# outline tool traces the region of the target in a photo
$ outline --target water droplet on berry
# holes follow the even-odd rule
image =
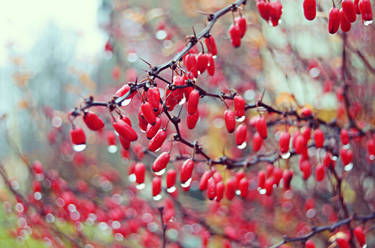
[[[153,196],[153,200],[158,201],[163,197],[161,196],[163,195],[159,194],[155,196]]]
[[[86,144],[81,144],[79,145],[73,145],[73,150],[77,152],[81,152],[81,151],[85,150],[86,146]]]
[[[350,164],[347,164],[344,168],[345,171],[351,171],[353,167],[353,163],[348,163]]]
[[[122,101],[121,106],[125,106],[129,105],[132,99],[131,98],[127,98],[129,99],[124,99],[126,100]]]
[[[131,173],[128,177],[130,182],[135,182],[136,181],[136,177],[134,173],[132,175]]]
[[[189,187],[192,181],[192,178],[189,178],[186,182],[182,183],[181,182],[181,187],[185,188]]]
[[[158,176],[160,176],[164,174],[166,170],[166,168],[163,169],[157,172],[154,171],[154,174]]]
[[[245,142],[244,142],[236,147],[239,149],[241,149],[241,150],[246,148],[247,144],[246,140]]]
[[[258,192],[263,195],[264,194],[266,193],[266,189],[258,188]]]
[[[369,21],[364,21],[364,25],[367,26],[373,23],[373,20],[367,20]]]
[[[137,184],[136,187],[138,190],[141,190],[145,188],[145,184],[143,183],[141,184]]]
[[[245,120],[245,116],[244,115],[240,117],[237,117],[236,120],[238,122],[243,122]]]
[[[114,154],[112,153],[116,153],[118,149],[116,145],[111,145],[107,147],[108,152]]]
[[[375,155],[370,155],[369,158],[371,160],[375,160]]]
[[[285,153],[281,154],[281,157],[284,159],[288,159],[290,156],[291,155],[290,152]]]
[[[171,186],[173,187],[167,188],[167,192],[170,193],[172,193],[176,191],[176,187],[175,186]]]

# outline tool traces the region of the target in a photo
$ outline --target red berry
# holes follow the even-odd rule
[[[349,149],[341,148],[340,151],[340,156],[342,161],[344,165],[347,165],[351,163],[353,158],[353,152],[350,150]]]
[[[159,177],[154,177],[152,181],[152,193],[153,197],[154,197],[160,194],[161,192],[161,178]]]
[[[354,22],[356,19],[356,13],[354,4],[352,0],[343,0],[342,3],[342,8],[344,13],[346,17],[350,22]]]
[[[264,117],[259,117],[259,118],[256,122],[256,127],[257,131],[262,138],[265,139],[267,138],[267,125],[266,121]]]
[[[240,124],[242,125],[239,125],[236,131],[235,137],[236,143],[238,146],[243,144],[247,139],[247,128],[245,124]]]
[[[191,159],[187,159],[183,164],[181,168],[180,178],[180,182],[182,183],[186,183],[192,176],[192,174],[194,167],[194,161]]]
[[[207,183],[207,197],[211,200],[213,200],[216,196],[216,183],[214,179],[212,178],[210,178]]]
[[[283,172],[281,168],[277,167],[276,167],[273,172],[273,176],[274,184],[276,184],[278,186],[283,176]]]
[[[280,1],[269,2],[270,10],[270,18],[273,26],[277,26],[281,17],[282,13],[282,5]]]
[[[228,109],[224,112],[224,116],[226,127],[229,133],[231,133],[235,130],[236,120],[235,121],[235,116],[234,112]]]
[[[310,160],[305,160],[300,163],[300,169],[303,175],[303,179],[306,180],[310,177],[312,171],[312,167],[310,162],[308,161]]]
[[[167,189],[169,189],[175,186],[176,181],[177,173],[174,169],[169,170],[166,174],[166,183]]]
[[[146,169],[144,164],[140,162],[136,164],[134,168],[134,173],[136,177],[136,181],[139,185],[140,184],[144,183],[145,175],[145,169]]]
[[[286,190],[289,190],[290,188],[291,181],[293,177],[293,171],[289,170],[285,170],[283,174],[283,185]]]
[[[271,8],[269,2],[268,2],[264,0],[257,0],[257,8],[259,12],[259,13],[264,20],[268,22],[269,18],[270,18],[270,14]]]
[[[193,71],[196,67],[197,62],[196,59],[196,55],[194,54],[187,54],[186,57],[185,61],[186,61],[185,65],[188,71]]]
[[[303,136],[302,135],[298,135],[296,138],[295,145],[295,152],[298,154],[302,154],[304,150],[305,148],[306,150],[306,142]]]
[[[32,165],[32,169],[35,175],[36,174],[42,174],[44,171],[42,163],[39,161],[34,161]]]
[[[152,170],[156,173],[157,173],[163,170],[167,167],[167,165],[169,162],[170,158],[170,154],[167,152],[163,152],[157,157],[152,166]]]
[[[258,134],[260,133],[255,133],[254,137],[253,138],[253,149],[255,152],[259,151],[261,147],[263,142],[263,138]]]
[[[86,112],[85,111],[83,119],[88,128],[94,131],[97,131],[103,128],[104,126],[104,122],[94,113],[90,111]]]
[[[273,190],[274,181],[273,178],[268,178],[265,183],[265,187],[264,187],[266,191],[266,195],[269,196],[272,194]]]
[[[229,33],[233,47],[240,47],[241,43],[241,33],[240,29],[237,24],[232,24],[229,29]]]
[[[187,121],[186,119],[187,125],[187,127],[190,129],[194,129],[199,119],[199,110],[195,110],[197,111],[193,114],[188,114],[187,117]]]
[[[215,73],[215,62],[213,57],[210,53],[210,55],[208,55],[208,63],[209,63],[207,67],[207,71],[210,76],[213,76]]]
[[[244,17],[237,17],[235,20],[235,22],[239,29],[239,33],[241,38],[245,35],[247,27],[247,25],[246,18]]]
[[[356,14],[361,14],[361,12],[359,8],[359,1],[361,0],[354,0],[354,7]]]
[[[317,181],[322,181],[324,179],[325,173],[325,168],[324,164],[318,164],[316,167],[316,171],[315,176]]]
[[[86,144],[86,137],[84,132],[81,128],[77,127],[74,127],[70,132],[71,140],[74,145],[79,145]]]
[[[200,53],[197,57],[197,68],[201,75],[205,70],[206,70],[209,62],[208,60],[209,58],[206,54]]]
[[[113,121],[113,126],[117,133],[125,139],[130,140],[128,141],[133,141],[137,140],[138,137],[137,134],[132,127],[125,122],[125,121],[121,119],[114,122]]]
[[[333,34],[337,32],[339,28],[340,24],[340,10],[334,7],[330,10],[328,22],[328,29],[330,34]]]
[[[128,150],[130,147],[130,141],[127,139],[121,136],[119,136],[120,143],[123,148],[123,149]]]
[[[343,238],[337,238],[336,241],[338,248],[350,248],[349,242],[345,239]]]
[[[248,179],[246,178],[242,178],[239,183],[238,188],[240,191],[240,196],[244,198],[246,198],[248,193],[249,183]]]
[[[258,186],[259,188],[263,188],[265,187],[266,175],[264,171],[259,171],[257,176],[258,178]]]
[[[350,22],[347,18],[344,12],[343,13],[343,9],[340,9],[340,19],[341,29],[343,32],[347,32],[350,31],[351,27],[351,23]]]
[[[324,166],[328,168],[328,167],[333,166],[334,168],[335,162],[331,157],[330,153],[327,152],[325,155],[325,156],[323,160],[323,162]]]
[[[357,226],[354,230],[354,234],[357,240],[361,247],[363,247],[366,243],[366,238],[365,234],[363,230],[360,226]]]
[[[316,0],[304,0],[303,3],[304,15],[306,19],[310,21],[314,19],[315,19],[316,15]]]
[[[223,182],[220,182],[216,183],[216,201],[219,201],[217,202],[221,201],[222,197],[223,198],[225,187]]]
[[[235,116],[238,117],[242,117],[244,115],[245,111],[245,101],[243,97],[239,95],[236,95],[234,98],[234,104]]]
[[[217,55],[217,50],[215,40],[213,36],[211,34],[209,37],[205,38],[205,43],[209,53],[210,53],[214,56]]]
[[[283,154],[287,153],[289,150],[290,138],[290,134],[287,132],[283,132],[280,134],[279,143],[280,153]]]
[[[107,134],[107,142],[108,146],[115,146],[116,144],[116,136],[114,132],[110,131],[108,131]]]
[[[346,145],[349,144],[349,134],[347,130],[346,129],[342,129],[340,133],[340,137],[342,145]]]
[[[153,108],[158,108],[160,103],[160,93],[159,88],[155,87],[151,88],[149,88],[147,92],[147,98],[148,102],[152,105]]]
[[[197,111],[198,106],[199,102],[199,91],[195,89],[190,93],[189,98],[187,104],[188,113],[192,115],[193,114]]]
[[[307,240],[305,244],[305,248],[315,248],[316,247],[313,241],[311,240]]]
[[[372,139],[371,139],[367,141],[367,147],[368,153],[371,157],[371,155],[374,156],[375,154],[375,141]]]
[[[155,151],[159,149],[162,145],[167,137],[167,134],[165,130],[159,129],[159,130],[156,135],[152,138],[148,146],[149,150],[151,151]]]
[[[314,132],[314,139],[316,148],[320,148],[323,147],[324,141],[324,132],[322,130],[318,129],[317,128]]]
[[[208,179],[212,176],[212,171],[205,171],[201,177],[199,185],[199,190],[203,191],[206,190],[207,186]]]
[[[148,102],[146,102],[142,104],[141,107],[142,114],[145,119],[149,124],[154,125],[156,121],[156,118],[153,109],[152,105]]]
[[[370,0],[360,0],[358,6],[361,13],[363,22],[367,23],[365,22],[369,21],[368,22],[372,21],[373,17],[372,12],[372,8]]]
[[[236,180],[235,178],[231,178],[227,180],[226,185],[226,197],[228,200],[232,200],[234,198],[237,187]]]
[[[156,121],[154,125],[148,124],[147,126],[146,135],[148,139],[152,139],[156,134],[160,128],[161,126],[161,119],[158,117],[156,117]]]
[[[147,131],[148,122],[146,121],[142,115],[141,111],[139,112],[138,112],[139,128],[144,131]]]

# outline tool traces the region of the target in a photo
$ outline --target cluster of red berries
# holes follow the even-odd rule
[[[282,13],[282,5],[280,1],[277,1],[271,2],[267,0],[257,0],[257,8],[261,17],[267,22],[268,22],[274,26],[278,25],[280,21]]]

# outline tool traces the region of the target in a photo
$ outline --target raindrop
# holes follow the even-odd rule
[[[122,100],[121,106],[125,106],[129,105],[132,99],[130,98],[125,99],[123,102]]]
[[[316,67],[313,67],[309,72],[310,76],[313,78],[315,78],[319,76],[320,74],[320,69]]]
[[[262,195],[266,193],[266,189],[258,188],[258,192]]]
[[[246,140],[245,142],[244,142],[236,147],[239,149],[241,149],[241,150],[246,148],[247,144]]]
[[[235,190],[236,195],[240,195],[241,193],[241,191],[237,189],[236,192]]]
[[[141,184],[137,184],[136,187],[138,190],[141,190],[145,188],[145,184],[143,183]]]
[[[244,115],[240,117],[236,117],[236,121],[239,122],[241,122],[245,120],[245,115]]]
[[[130,182],[135,182],[136,181],[136,177],[134,173],[132,174],[130,174],[129,177],[128,176]]]
[[[291,155],[290,152],[285,153],[281,154],[281,157],[284,159],[288,159],[290,156]]]
[[[77,152],[81,152],[81,151],[85,150],[86,146],[86,144],[81,144],[79,145],[73,145],[73,150]]]
[[[166,170],[166,168],[165,168],[161,170],[156,172],[155,170],[154,173],[154,174],[158,176],[160,176],[164,174]]]
[[[34,195],[34,199],[37,200],[41,200],[42,198],[42,194],[39,192],[35,192]]]
[[[179,105],[182,105],[186,103],[186,99],[184,96],[179,103]]]
[[[176,187],[175,186],[171,186],[173,187],[167,188],[167,192],[170,193],[172,193],[176,191]]]
[[[111,145],[107,147],[108,152],[114,154],[112,153],[116,153],[118,149],[116,145]]]
[[[163,195],[159,194],[155,196],[153,196],[153,200],[158,201],[163,197],[161,196]]]
[[[189,187],[192,181],[192,178],[189,178],[186,182],[182,183],[181,182],[181,187],[185,188]]]
[[[347,164],[344,168],[345,171],[351,171],[353,167],[353,163],[348,163],[350,164]]]
[[[369,158],[371,160],[375,160],[375,155],[370,155]]]
[[[165,30],[160,30],[158,31],[157,31],[155,35],[158,40],[164,40],[167,36],[167,32],[166,34]]]
[[[364,25],[367,26],[373,23],[373,20],[367,20],[369,21],[364,21]]]

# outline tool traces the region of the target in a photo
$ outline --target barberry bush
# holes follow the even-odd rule
[[[109,38],[103,49],[107,61],[100,66],[108,70],[97,81],[110,81],[92,92],[92,81],[81,75],[77,95],[87,95],[70,104],[70,109],[55,109],[46,105],[41,109],[37,104],[23,105],[27,112],[40,115],[32,119],[42,136],[37,138],[43,149],[27,153],[11,132],[4,132],[4,138],[18,160],[27,168],[28,180],[23,180],[27,186],[21,188],[16,174],[9,175],[8,160],[2,162],[0,172],[6,191],[3,210],[11,228],[7,234],[26,246],[27,242],[54,247],[284,247],[371,247],[375,245],[374,227],[375,211],[374,164],[375,156],[374,113],[375,79],[373,5],[370,0],[316,1],[270,1],[266,0],[208,1],[161,2],[161,8],[137,2],[111,1],[108,22],[103,27]],[[5,114],[1,122],[8,122]]]

